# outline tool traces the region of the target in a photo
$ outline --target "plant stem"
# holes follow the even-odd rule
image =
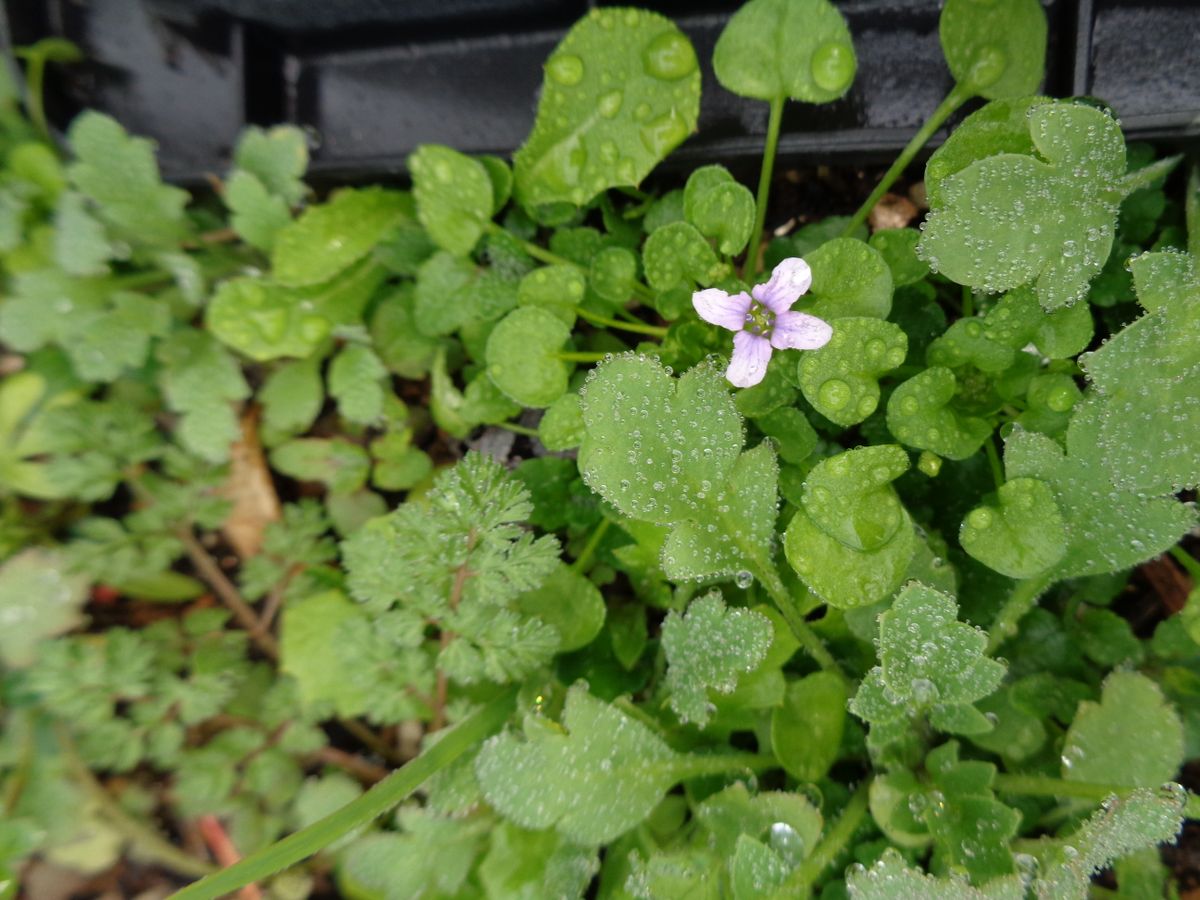
[[[1126,786],[1071,781],[1048,776],[1011,774],[999,773],[993,779],[993,787],[997,792],[1029,796],[1081,799],[1101,803],[1114,795],[1118,796],[1129,793],[1133,788]],[[1190,819],[1200,819],[1200,795],[1188,791],[1184,816]]]
[[[552,354],[553,357],[561,360],[570,362],[593,363],[602,361],[609,353],[578,351],[560,351]]]
[[[538,437],[538,432],[536,429],[510,422],[496,422],[495,426],[509,431],[514,433],[530,437]]]
[[[859,785],[836,822],[807,858],[794,870],[788,879],[774,896],[778,898],[807,898],[811,896],[813,885],[820,876],[841,854],[860,825],[867,811],[870,780],[865,778]]]
[[[989,631],[987,652],[994,653],[1004,641],[1016,634],[1018,625],[1021,619],[1034,608],[1039,598],[1053,582],[1052,576],[1044,574],[1018,582],[994,620]]]
[[[1193,165],[1190,171],[1187,183],[1185,198],[1185,216],[1187,235],[1188,249],[1194,259],[1200,259],[1200,165]]]
[[[190,877],[202,877],[214,872],[212,865],[181,850],[162,837],[157,831],[130,815],[97,779],[79,756],[65,727],[59,726],[56,730],[58,741],[78,782],[97,805],[101,817],[130,842],[139,854],[179,874]]]
[[[1005,482],[1004,471],[996,445],[994,432],[984,443],[985,450],[996,488],[998,489],[1003,486]]]
[[[842,232],[842,236],[848,236],[865,221],[876,204],[908,166],[916,155],[944,122],[951,115],[973,96],[972,92],[960,84],[956,84],[920,129],[914,135],[884,175],[873,191],[851,218]]]
[[[717,775],[746,770],[757,771],[780,767],[773,754],[737,753],[726,753],[709,755],[688,755],[673,765],[673,769],[681,780],[712,775]]]
[[[338,718],[336,723],[374,753],[389,762],[397,764],[403,760],[390,748],[367,726],[355,719],[345,718]]]
[[[279,660],[279,648],[274,636],[262,629],[258,616],[241,595],[239,591],[197,539],[191,528],[189,524],[175,531],[193,565],[204,580],[227,607],[263,653],[273,660]]]
[[[1196,584],[1200,586],[1200,563],[1181,547],[1177,545],[1171,548],[1169,552],[1172,557],[1180,564],[1191,577]]]
[[[189,885],[172,896],[177,900],[215,900],[250,883],[262,880],[315,854],[344,835],[372,821],[398,804],[418,788],[430,777],[450,764],[501,727],[514,710],[516,693],[514,688],[507,690],[451,729],[438,741],[362,795],[319,821],[245,858],[241,862]]]
[[[592,324],[610,328],[654,336],[660,338],[665,337],[668,331],[666,327],[655,326],[640,322],[624,322],[588,311],[576,305],[573,310],[579,317]]]
[[[574,572],[581,573],[585,570],[601,541],[611,525],[611,520],[603,517],[600,522],[589,537],[581,551],[570,567]]]
[[[849,682],[840,666],[821,640],[795,608],[792,599],[775,568],[771,563],[759,561],[756,566],[760,580],[787,623],[789,628],[805,650],[818,664],[824,670],[835,674],[849,687]]]
[[[968,285],[962,285],[962,293],[961,316],[964,318],[970,318],[974,316],[973,302],[974,296],[972,288]]]
[[[761,254],[761,245],[767,211],[783,111],[786,100],[786,96],[779,96],[771,100],[767,131],[756,197],[756,210],[755,223],[751,235],[751,241],[743,266],[742,279],[748,281],[758,273]]]

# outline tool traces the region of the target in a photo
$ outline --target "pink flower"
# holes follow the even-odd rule
[[[788,258],[777,264],[768,282],[754,286],[750,293],[743,292],[733,295],[713,287],[693,293],[693,305],[700,317],[706,321],[734,332],[734,350],[726,376],[733,385],[744,388],[758,384],[762,380],[774,349],[817,349],[825,345],[832,336],[832,327],[820,318],[804,313],[790,311],[790,307],[811,287],[812,271],[802,258]]]

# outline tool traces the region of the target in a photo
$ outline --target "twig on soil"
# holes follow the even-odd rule
[[[240,861],[242,857],[215,815],[207,814],[199,817],[198,825],[215,858],[222,867],[226,868]],[[238,890],[238,897],[242,900],[262,900],[262,893],[256,884],[251,883]]]

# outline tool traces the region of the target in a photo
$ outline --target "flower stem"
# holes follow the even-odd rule
[[[612,523],[610,519],[604,517],[600,522],[589,537],[579,554],[570,567],[574,572],[581,573],[585,570],[599,545]]]
[[[446,767],[500,728],[512,713],[517,691],[510,688],[452,728],[438,741],[362,795],[319,821],[263,849],[251,854],[235,865],[197,881],[173,895],[176,900],[214,900],[253,882],[262,880],[317,853],[344,835],[372,821],[401,802],[433,775]]]
[[[639,322],[624,322],[588,311],[575,305],[572,310],[580,317],[592,324],[609,328],[644,334],[660,338],[666,337],[667,328]]]
[[[1200,560],[1199,562],[1180,546],[1175,546],[1170,549],[1170,554],[1187,572],[1192,577],[1193,581],[1200,585]]]
[[[1020,620],[1033,609],[1039,598],[1053,583],[1052,575],[1044,574],[1018,582],[997,615],[989,631],[987,651],[992,654],[1009,638],[1016,634]]]
[[[513,433],[530,437],[538,437],[538,432],[536,429],[510,422],[504,421],[495,423],[495,426],[509,431]]]
[[[1188,249],[1194,258],[1200,258],[1200,165],[1193,165],[1189,173],[1186,190],[1185,203],[1185,216],[1187,235]]]
[[[826,647],[821,639],[798,612],[778,572],[770,562],[756,561],[755,567],[760,580],[787,623],[793,634],[805,650],[818,664],[823,670],[833,673],[849,686],[848,680],[840,666]]]
[[[807,858],[794,870],[789,878],[776,894],[777,898],[807,898],[811,896],[813,885],[826,868],[830,866],[843,851],[857,830],[867,811],[870,780],[866,779],[860,783],[836,822]]]
[[[993,434],[983,443],[996,488],[998,489],[1003,486],[1005,482],[1004,471],[998,451],[995,445],[995,435]]]
[[[1130,792],[1133,788],[1126,786],[1071,781],[1064,779],[1047,776],[997,773],[993,781],[993,787],[997,792],[1017,795],[1080,799],[1100,803],[1115,795],[1119,796]],[[1200,795],[1188,791],[1184,816],[1190,819],[1200,819]]]
[[[975,94],[961,84],[956,84],[920,129],[915,134],[890,167],[872,192],[851,218],[842,232],[842,236],[848,236],[865,221],[876,204],[908,166],[916,155],[945,121],[952,114]]]
[[[751,234],[751,243],[744,262],[742,276],[747,282],[758,273],[761,254],[761,244],[767,211],[783,111],[787,98],[782,95],[771,100],[767,132],[756,198],[756,214],[754,227]]]
[[[565,361],[570,362],[593,363],[601,361],[610,354],[598,352],[572,351],[560,351],[551,355],[552,357]]]

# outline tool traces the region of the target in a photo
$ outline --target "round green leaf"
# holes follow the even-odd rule
[[[804,483],[802,502],[810,519],[827,534],[853,549],[869,551],[881,548],[888,543],[905,522],[904,508],[890,483],[910,468],[908,454],[897,445],[877,445],[854,449],[823,460],[812,469]]]
[[[637,279],[638,263],[636,255],[629,249],[622,247],[608,247],[596,254],[591,263],[588,274],[588,285],[600,298],[613,304],[624,304],[631,296]]]
[[[507,396],[524,406],[539,408],[548,406],[566,392],[571,367],[557,356],[571,335],[570,328],[551,313],[538,307],[521,307],[510,313],[497,325],[488,338],[486,353],[488,378]]]
[[[518,305],[523,306],[536,306],[551,312],[569,327],[574,325],[576,317],[574,307],[581,303],[584,297],[586,285],[583,276],[577,267],[569,265],[552,265],[535,269],[523,277],[518,288]]]
[[[535,616],[543,622],[554,627],[560,636],[559,652],[568,652],[586,646],[598,635],[604,625],[606,609],[601,593],[591,581],[570,567],[560,563],[551,573],[538,589],[521,594],[515,601],[516,607],[527,616]]]
[[[849,30],[843,17],[828,0],[751,0],[734,13],[714,48],[713,65],[718,81],[727,89],[742,96],[769,101],[784,97],[810,103],[827,103],[843,95],[853,82],[857,64]]]
[[[547,449],[553,451],[562,451],[576,447],[583,441],[585,429],[579,394],[567,393],[555,400],[547,409],[538,426],[538,438]]]
[[[526,206],[565,202],[582,205],[599,193],[613,186],[635,186],[696,128],[701,80],[696,55],[689,40],[666,18],[644,10],[605,8],[593,10],[573,27],[545,63],[545,77],[534,128],[514,158],[515,193],[519,201]]]
[[[990,436],[992,430],[988,420],[960,413],[950,406],[957,390],[957,381],[949,368],[933,367],[922,372],[897,387],[889,399],[887,409],[888,430],[901,442],[911,447],[928,451],[950,459],[964,459],[975,453]]]
[[[420,221],[436,244],[451,253],[465,257],[474,247],[491,217],[494,205],[493,185],[487,168],[480,162],[446,147],[434,145],[421,145],[408,159],[408,166],[413,178],[413,189]]]
[[[804,256],[812,271],[812,286],[794,308],[828,320],[844,317],[862,317],[887,318],[892,306],[893,282],[887,262],[879,252],[864,242],[851,238],[834,238]]]
[[[816,782],[826,775],[838,756],[846,718],[847,691],[843,680],[832,673],[821,671],[790,683],[787,688],[784,704],[773,711],[771,719],[771,748],[786,772],[801,782]]]
[[[916,283],[927,277],[930,271],[928,264],[918,257],[916,251],[920,236],[919,232],[912,228],[890,228],[879,230],[871,234],[868,244],[882,255],[892,274],[894,287],[901,287]]]
[[[643,263],[648,284],[657,291],[665,291],[682,284],[690,288],[695,282],[706,287],[729,273],[729,267],[721,262],[704,236],[689,222],[676,222],[661,227],[652,233],[643,247]]]
[[[990,99],[1023,97],[1036,91],[1044,76],[1047,35],[1046,17],[1039,0],[947,0],[940,17],[939,31],[942,48],[948,65],[957,82],[972,93]]]
[[[727,256],[736,255],[744,249],[751,236],[756,210],[754,196],[746,187],[736,182],[723,166],[713,165],[697,169],[689,178],[685,187],[684,202],[685,217],[704,237],[716,240],[720,252]]]
[[[875,412],[880,398],[879,377],[904,363],[908,344],[904,331],[896,325],[880,319],[865,317],[849,317],[832,320],[833,335],[824,347],[802,354],[799,365],[799,383],[805,397],[819,413],[839,425],[848,426],[861,422]]]
[[[1013,578],[1028,578],[1045,571],[1064,555],[1066,548],[1066,529],[1051,490],[1044,482],[1031,478],[1016,478],[1002,485],[998,491],[998,506],[985,505],[972,510],[963,521],[959,535],[960,543],[969,554],[994,570]]]

